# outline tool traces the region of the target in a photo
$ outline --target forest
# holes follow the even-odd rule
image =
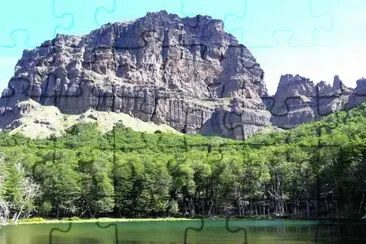
[[[0,142],[0,222],[4,223],[30,217],[57,218],[74,217],[87,218],[110,217],[118,218],[222,216],[240,216],[345,219],[360,219],[366,214],[366,103],[349,111],[340,111],[315,122],[309,123],[287,131],[258,134],[244,142],[217,137],[206,137],[198,135],[183,135],[167,134],[157,131],[153,134],[135,132],[121,124],[115,126],[112,131],[102,135],[96,124],[78,124],[69,128],[64,136],[45,139],[31,139],[18,134],[1,133]]]

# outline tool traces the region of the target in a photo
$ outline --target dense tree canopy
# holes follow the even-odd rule
[[[310,123],[288,131],[259,134],[245,141],[237,141],[216,137],[205,137],[197,135],[179,135],[159,133],[151,134],[136,132],[119,124],[111,131],[103,135],[98,130],[96,124],[79,124],[71,127],[63,137],[33,140],[18,134],[1,133],[0,144],[0,206],[6,206],[12,217],[39,216],[53,218],[76,216],[87,218],[104,216],[119,217],[147,217],[168,216],[223,215],[230,214],[242,216],[255,215],[266,215],[310,217],[360,218],[366,214],[366,104],[347,112],[338,112],[320,121]]]

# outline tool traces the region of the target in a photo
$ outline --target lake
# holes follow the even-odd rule
[[[273,244],[277,243],[281,244],[292,243],[300,244],[311,243],[366,243],[366,225],[359,223],[331,223],[316,221],[294,220],[231,220],[227,222],[224,220],[190,220],[186,221],[145,221],[110,223],[83,223],[61,224],[32,224],[1,227],[0,232],[0,244],[115,244],[119,243],[132,244],[172,244],[179,243],[224,244],[245,243],[252,244],[256,243],[260,244],[269,243]]]

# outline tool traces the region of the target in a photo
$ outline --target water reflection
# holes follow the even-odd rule
[[[51,244],[102,244],[106,243],[102,240],[100,240],[93,238],[82,237],[80,238],[56,238],[52,240]],[[45,239],[44,237],[39,238],[38,236],[38,238],[34,238],[31,243],[33,244],[37,244],[44,243]]]
[[[200,228],[200,221],[149,222],[138,222],[116,223],[118,231],[118,239],[115,239],[114,228],[109,228],[101,229],[95,223],[81,224],[74,224],[68,233],[53,232],[52,242],[50,243],[50,229],[58,228],[63,230],[67,229],[68,225],[57,224],[51,225],[23,225],[6,227],[0,230],[0,244],[120,244],[180,244],[184,243],[184,237],[185,229],[191,227],[187,234],[188,238],[186,243],[225,244],[244,243],[243,231],[230,233],[225,227],[225,220],[206,220],[203,228],[199,231],[194,231]],[[267,244],[278,243],[285,244],[289,243],[293,244],[318,243],[326,244],[331,243],[366,243],[366,223],[318,223],[314,221],[266,221],[234,220],[230,222],[230,229],[246,228],[247,232],[247,243]]]

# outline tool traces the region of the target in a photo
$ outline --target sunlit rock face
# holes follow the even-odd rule
[[[266,96],[266,88],[263,79],[263,70],[246,47],[238,43],[237,38],[223,31],[223,22],[207,16],[199,16],[191,18],[184,18],[163,11],[155,13],[149,13],[144,17],[130,22],[106,24],[84,36],[57,35],[55,39],[46,42],[32,50],[25,50],[15,68],[15,72],[0,100],[0,128],[8,128],[14,120],[22,116],[18,103],[27,99],[31,99],[45,106],[50,105],[56,106],[64,114],[80,114],[89,109],[125,113],[145,121],[151,121],[158,124],[166,124],[184,133],[198,133],[231,137],[237,139],[247,138],[270,124],[270,114],[260,97]]]
[[[347,108],[349,109],[360,105],[362,102],[366,101],[366,79],[364,78],[362,78],[356,81],[356,83],[357,85],[353,93],[351,94],[349,98],[349,102],[346,107]]]
[[[361,92],[364,82],[359,81],[356,90],[344,86],[338,75],[334,77],[333,86],[323,81],[315,84],[311,80],[301,76],[288,74],[281,77],[276,93],[273,98],[265,100],[267,107],[271,112],[271,122],[273,126],[284,128],[293,128],[301,124],[315,120],[339,110],[352,108],[364,101],[366,97],[359,97],[357,94]]]

